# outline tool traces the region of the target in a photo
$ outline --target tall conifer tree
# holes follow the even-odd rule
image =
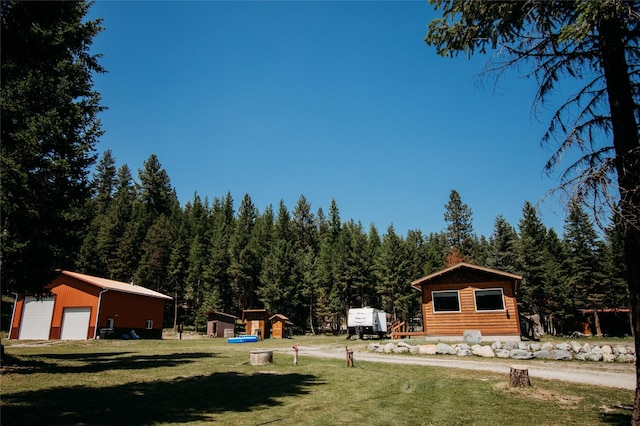
[[[100,20],[85,20],[90,4],[83,2],[39,2],[2,0],[0,17],[2,46],[1,53],[2,72],[0,89],[2,185],[1,198],[2,211],[0,255],[3,291],[40,292],[57,268],[71,268],[82,241],[86,223],[83,208],[90,197],[89,168],[95,161],[94,148],[102,131],[97,117],[102,108],[99,95],[93,88],[93,74],[105,72],[98,62],[99,56],[90,53],[93,38],[101,31]]]

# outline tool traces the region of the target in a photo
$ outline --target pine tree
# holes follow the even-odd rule
[[[208,261],[204,268],[203,274],[206,282],[210,283],[210,288],[217,296],[218,303],[217,310],[235,315],[239,315],[241,312],[235,303],[232,290],[230,273],[231,257],[230,245],[235,226],[233,199],[229,192],[223,200],[215,199],[212,207]],[[195,287],[192,282],[192,295]]]
[[[165,215],[160,215],[149,229],[141,247],[142,251],[142,257],[136,273],[135,282],[143,286],[162,293],[172,293],[173,289],[169,286],[168,277],[168,267],[170,263],[170,256],[173,249],[173,245],[176,235],[176,231]]]
[[[545,312],[552,315],[546,320],[545,331],[552,334],[563,333],[569,331],[562,328],[566,321],[572,317],[573,313],[570,307],[570,301],[572,290],[568,285],[567,274],[565,270],[566,247],[553,228],[548,230],[544,239],[544,260],[542,266],[542,275],[541,280],[544,286],[542,291],[545,296],[544,304]]]
[[[424,268],[421,276],[425,276],[443,269],[446,264],[447,255],[449,250],[447,239],[445,233],[430,233],[425,242],[425,252],[426,258]]]
[[[404,242],[400,236],[396,234],[394,227],[391,224],[387,229],[386,233],[383,237],[378,260],[378,270],[380,275],[380,279],[377,290],[381,298],[383,310],[391,314],[394,322],[400,319],[406,319],[408,313],[404,304],[403,294],[405,289],[409,284],[411,280],[407,278],[407,259]]]
[[[105,225],[100,230],[97,243],[99,252],[107,267],[107,277],[113,279],[127,282],[133,280],[141,256],[140,249],[144,236],[142,223],[143,217],[143,208],[138,200],[130,168],[125,164],[118,169],[116,181],[116,190],[114,198],[107,211]]]
[[[116,187],[117,174],[116,163],[111,150],[106,150],[98,162],[96,169],[96,174],[93,181],[93,186],[96,191],[95,202],[97,215],[104,214],[112,201]]]
[[[473,256],[475,248],[475,239],[472,222],[472,211],[467,205],[463,203],[459,194],[455,189],[451,190],[449,202],[445,206],[444,220],[447,224],[446,233],[450,251],[458,251],[461,259],[467,262],[473,262]]]
[[[603,261],[601,256],[602,244],[599,240],[592,223],[587,214],[576,202],[570,205],[565,225],[564,239],[567,245],[566,270],[568,274],[568,284],[572,290],[571,306],[575,309],[594,309],[594,321],[597,335],[601,334],[597,309],[604,308],[605,296],[605,291],[603,283],[605,279]]]
[[[251,244],[252,240],[251,238],[255,224],[257,213],[249,195],[246,193],[239,208],[234,231],[232,235],[229,248],[231,257],[231,263],[229,269],[229,275],[235,300],[235,306],[238,311],[249,308],[256,308],[257,301],[255,296],[255,292],[258,279],[259,269],[258,265],[259,261],[256,256],[255,249]]]
[[[523,278],[520,301],[523,306],[523,313],[538,314],[542,314],[546,311],[545,280],[546,261],[545,263],[546,238],[547,230],[541,222],[534,207],[530,202],[526,201],[522,210],[523,216],[519,223],[520,240],[519,241],[519,252]]]
[[[315,314],[317,297],[316,293],[317,289],[316,269],[317,265],[316,259],[318,248],[318,230],[316,227],[315,218],[311,210],[311,206],[303,195],[301,195],[294,210],[291,224],[291,232],[296,260],[296,275],[300,281],[300,296],[302,300],[300,304],[297,308],[294,317],[296,323],[301,325],[306,323],[311,331],[315,334]]]
[[[90,53],[93,38],[101,31],[100,20],[85,19],[91,3],[79,2],[31,2],[2,0],[0,13],[2,46],[1,57],[2,68],[0,90],[2,185],[0,200],[2,210],[0,254],[3,292],[42,292],[42,286],[50,280],[56,268],[72,268],[86,231],[88,222],[83,210],[91,195],[89,169],[95,162],[94,148],[102,132],[97,114],[103,110],[98,93],[93,89],[92,76],[105,71],[98,63],[99,56]]]
[[[139,178],[139,197],[146,210],[146,215],[147,223],[151,224],[156,221],[159,216],[164,215],[168,218],[172,217],[173,209],[176,203],[175,193],[172,188],[169,177],[159,161],[156,155],[153,154],[145,161],[143,169],[138,170]]]
[[[517,250],[518,238],[514,228],[506,221],[502,215],[499,215],[494,222],[494,230],[489,240],[489,255],[485,264],[490,268],[515,274],[519,273],[520,268],[517,261],[518,255]]]
[[[98,235],[104,232],[102,228],[110,228],[109,219],[107,213],[109,207],[113,199],[116,183],[116,170],[115,161],[110,150],[106,150],[103,154],[96,167],[96,173],[93,179],[92,185],[96,192],[94,197],[87,203],[86,216],[92,220],[87,230],[75,264],[77,270],[87,274],[103,276],[107,273],[107,256],[99,250],[98,239]]]

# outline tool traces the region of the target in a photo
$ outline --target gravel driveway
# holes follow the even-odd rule
[[[532,362],[514,360],[512,364],[504,360],[481,359],[462,359],[458,357],[442,355],[430,357],[415,355],[398,355],[354,350],[354,362],[363,361],[395,364],[418,365],[465,369],[479,371],[485,371],[509,375],[510,365],[516,364],[527,366],[531,378],[551,379],[593,385],[634,390],[636,385],[635,369],[633,364],[592,363],[588,362],[556,361]],[[298,346],[300,360],[307,356],[327,358],[345,359],[345,347],[340,348],[321,346]],[[292,349],[286,349],[278,348],[273,351],[293,353]]]

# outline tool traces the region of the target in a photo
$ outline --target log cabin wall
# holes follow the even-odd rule
[[[436,283],[422,286],[423,312],[426,336],[453,336],[458,335],[462,336],[465,330],[478,330],[484,335],[520,335],[520,327],[516,302],[511,281],[492,281],[488,282]],[[497,311],[477,311],[476,307],[474,291],[484,289],[502,289],[504,309]],[[459,295],[460,312],[434,312],[432,295],[434,291],[457,291]]]

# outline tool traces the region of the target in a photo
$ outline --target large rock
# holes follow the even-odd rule
[[[383,348],[385,354],[386,353],[392,353],[396,346],[394,343],[388,342],[390,343],[385,344]]]
[[[419,354],[428,355],[435,355],[436,353],[436,345],[432,344],[426,344],[424,345],[418,345],[418,352]]]
[[[497,349],[496,348],[495,353],[498,358],[508,358],[510,357],[510,353],[511,351],[504,349]]]
[[[523,350],[517,349],[515,349],[510,351],[510,357],[511,359],[524,360],[531,359],[533,358],[533,354],[531,352]]]
[[[439,354],[448,354],[453,355],[456,353],[455,349],[451,346],[447,344],[443,343],[438,343],[436,346],[436,353]]]
[[[393,353],[407,353],[409,352],[409,348],[405,346],[398,346],[393,349],[392,350]]]
[[[533,357],[537,359],[552,359],[552,356],[551,351],[547,350],[541,350],[533,352]]]
[[[554,349],[554,345],[548,342],[544,342],[546,343],[542,344],[541,350],[545,350],[550,351]]]
[[[612,354],[613,352],[611,346],[607,345],[603,345],[601,348],[604,354]]]
[[[567,343],[560,343],[555,345],[555,349],[565,351],[569,351],[571,350],[571,346]]]
[[[576,341],[571,341],[570,343],[571,349],[573,352],[577,354],[583,351],[582,345],[581,345]]]
[[[605,352],[603,355],[603,361],[606,362],[613,362],[616,360],[616,356],[614,354]]]
[[[381,348],[381,345],[377,343],[370,343],[368,346],[368,351],[372,352],[377,351]]]
[[[410,349],[412,346],[403,341],[400,341],[395,344],[399,347],[404,347]]]
[[[500,349],[502,349],[502,343],[499,341],[494,341],[491,346],[494,351]]]
[[[495,353],[494,352],[490,346],[482,345],[477,344],[479,345],[473,345],[471,349],[474,355],[481,357],[486,357],[491,358],[495,357]]]
[[[635,362],[635,356],[630,354],[620,354],[616,359],[617,362],[624,363],[631,363]]]
[[[584,354],[583,353],[584,359],[584,360],[598,362],[603,360],[603,353],[601,352],[595,352],[591,351]]]
[[[480,331],[478,330],[465,330],[463,335],[464,339],[464,342],[468,344],[477,344],[481,343],[482,339],[482,335]]]
[[[540,344],[536,343],[531,343],[529,346],[529,350],[532,352],[534,352],[542,350],[542,348]]]
[[[516,349],[518,349],[518,342],[510,341],[505,341],[502,348],[510,351]]]
[[[458,349],[456,355],[462,357],[468,356],[472,356],[475,354],[469,349]]]
[[[551,355],[552,359],[559,360],[572,360],[573,356],[571,351],[567,350],[556,349],[551,351]]]

